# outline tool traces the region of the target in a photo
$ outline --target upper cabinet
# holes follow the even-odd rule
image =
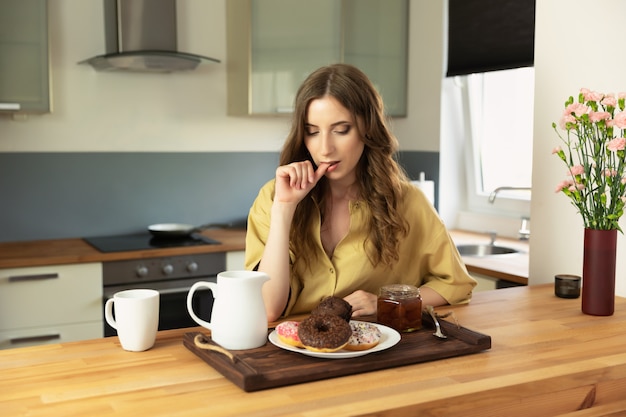
[[[0,111],[28,113],[45,113],[50,111],[47,4],[46,0],[1,0],[0,5]]]
[[[385,103],[387,114],[400,117],[406,116],[407,100],[407,81],[409,5],[409,0],[228,0],[227,5],[227,23],[228,115],[274,115],[284,113],[291,113],[296,92],[302,81],[314,70],[322,66],[339,62],[349,63],[358,67],[368,75],[382,96]]]

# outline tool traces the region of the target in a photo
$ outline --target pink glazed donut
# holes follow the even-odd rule
[[[295,321],[286,321],[277,325],[275,329],[279,339],[284,343],[295,347],[304,348],[304,347],[298,335],[298,327],[300,323]]]

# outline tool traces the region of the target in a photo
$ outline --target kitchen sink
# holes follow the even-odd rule
[[[516,249],[509,247],[497,245],[485,244],[461,244],[456,246],[461,256],[475,256],[477,257],[494,256],[519,253],[520,251]]]

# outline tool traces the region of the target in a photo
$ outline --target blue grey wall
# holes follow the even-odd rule
[[[227,222],[247,216],[248,210],[260,187],[273,176],[278,162],[278,153],[237,152],[227,153],[125,153],[0,153],[0,241],[14,241],[114,235],[144,231],[148,225],[155,223],[176,222],[198,225],[213,222]],[[439,154],[432,152],[404,152],[399,155],[400,162],[412,179],[417,179],[422,170],[428,178],[438,182]]]

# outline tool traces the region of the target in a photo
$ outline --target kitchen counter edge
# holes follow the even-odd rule
[[[245,229],[210,229],[202,232],[207,236],[221,242],[215,245],[204,245],[185,247],[102,253],[80,238],[15,242],[0,242],[0,268],[13,268],[127,260],[221,252],[241,251],[245,250]],[[462,257],[470,273],[477,273],[525,285],[528,283],[528,243],[511,239],[498,239],[498,242],[521,250],[519,254],[482,258],[466,256]],[[486,234],[460,230],[451,230],[450,234],[456,244],[471,243],[485,243],[490,240]]]
[[[103,253],[99,251],[80,238],[15,242],[0,242],[0,268],[12,268],[83,263],[127,260],[186,255],[205,253],[240,251],[245,250],[245,229],[211,229],[203,232],[203,234],[221,243],[213,245],[204,245],[157,249]]]

